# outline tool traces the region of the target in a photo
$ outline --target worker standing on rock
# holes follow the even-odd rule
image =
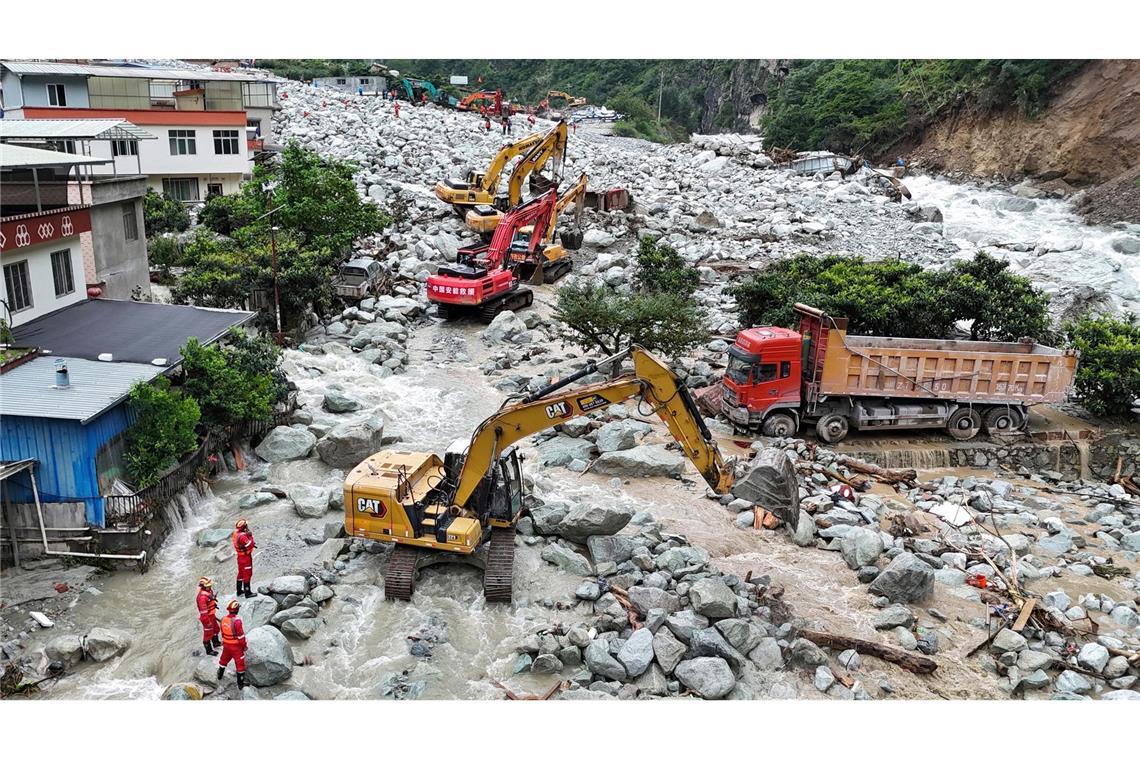
[[[428,102],[428,97],[426,91],[425,91],[421,93],[421,104],[422,106],[426,106]]]
[[[396,120],[399,118],[400,109],[400,105],[397,100],[393,100],[394,112]]]
[[[237,683],[239,690],[244,687],[246,641],[243,624],[238,615],[241,606],[237,600],[233,600],[227,606],[227,614],[221,621],[221,634],[222,646],[217,675],[219,682],[224,677],[227,664],[232,660],[236,669]]]
[[[213,655],[217,653],[215,647],[221,646],[218,639],[219,633],[219,623],[217,617],[217,598],[213,588],[212,579],[203,576],[198,583],[197,607],[200,621],[203,627],[203,645],[206,655]]]
[[[237,596],[244,594],[246,598],[252,598],[251,585],[253,568],[252,553],[256,545],[247,521],[239,518],[235,525],[235,530],[232,537],[232,541],[237,557]]]

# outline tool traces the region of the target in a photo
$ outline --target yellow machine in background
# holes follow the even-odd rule
[[[491,235],[505,213],[522,202],[523,182],[535,172],[541,172],[548,162],[553,162],[549,178],[540,178],[538,183],[532,176],[532,191],[544,192],[557,183],[566,154],[568,139],[568,129],[565,121],[561,121],[544,135],[514,166],[509,177],[506,195],[496,196],[494,204],[480,203],[466,211],[465,221],[468,227],[484,236]]]
[[[485,172],[469,171],[465,179],[450,178],[437,183],[434,189],[435,195],[442,201],[451,205],[461,214],[476,204],[492,204],[495,200],[502,173],[509,162],[515,158],[525,154],[541,142],[547,136],[541,133],[534,133],[516,141],[507,143],[498,151]]]
[[[444,455],[388,450],[370,456],[348,473],[344,485],[345,529],[349,536],[395,543],[385,571],[385,598],[410,600],[419,568],[446,559],[468,560],[484,569],[484,594],[489,601],[510,602],[512,592],[515,526],[523,506],[523,482],[514,442],[574,418],[637,397],[659,416],[706,482],[720,495],[733,486],[734,470],[724,460],[686,388],[666,365],[639,346],[585,368],[522,399],[505,405],[479,425],[469,442],[457,442]],[[632,354],[633,371],[609,381],[563,391],[567,386]]]
[[[539,249],[529,254],[529,227],[521,228],[517,237],[519,244],[512,243],[510,251],[511,258],[517,268],[519,278],[528,280],[530,284],[540,285],[545,282],[554,283],[573,268],[569,252],[580,249],[583,239],[581,227],[581,218],[587,186],[587,175],[583,173],[559,198],[556,205],[554,222],[548,226]],[[559,242],[553,242],[556,224],[563,219],[563,212],[574,204],[574,223],[572,229],[563,228],[558,231]]]

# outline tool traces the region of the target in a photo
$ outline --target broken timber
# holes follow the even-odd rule
[[[883,660],[893,663],[913,673],[924,675],[933,673],[937,668],[936,661],[925,656],[913,654],[901,649],[857,638],[809,630],[799,630],[798,635],[820,646],[840,650],[853,649],[861,654],[871,655]]]

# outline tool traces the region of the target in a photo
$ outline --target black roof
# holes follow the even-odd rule
[[[15,344],[49,350],[53,355],[96,360],[100,354],[111,353],[115,362],[149,363],[156,358],[165,358],[169,366],[181,361],[180,348],[193,336],[203,343],[213,342],[230,328],[253,319],[254,312],[208,309],[199,307],[105,299],[87,299],[14,328]]]

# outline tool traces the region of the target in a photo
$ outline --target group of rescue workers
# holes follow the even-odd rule
[[[225,616],[219,620],[217,616],[218,603],[212,579],[204,576],[198,581],[197,607],[203,630],[203,645],[206,655],[212,656],[220,652],[217,676],[220,682],[224,677],[227,666],[232,659],[235,667],[239,689],[244,687],[246,639],[242,621],[238,616],[240,605],[238,598],[242,597],[249,598],[253,596],[251,585],[253,567],[252,554],[256,546],[252,532],[246,519],[238,519],[231,538],[237,560],[236,598],[228,603]]]

